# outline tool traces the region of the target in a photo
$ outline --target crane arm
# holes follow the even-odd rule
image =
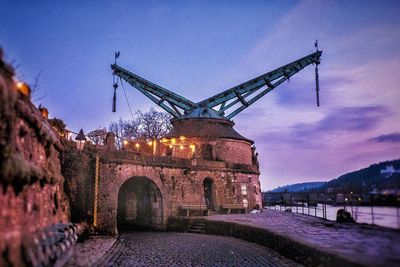
[[[128,71],[121,67],[115,64],[111,64],[111,68],[115,74],[121,78],[137,89],[154,102],[161,107],[166,111],[176,118],[180,117],[182,115],[181,111],[186,112],[192,108],[196,107],[196,104],[182,96],[168,90],[145,79],[133,73]]]
[[[218,113],[230,119],[262,97],[305,67],[311,64],[319,65],[322,51],[317,51],[302,58],[255,78],[204,100],[196,104],[199,106],[213,108],[220,105]],[[225,112],[238,103],[242,105],[226,115]],[[264,89],[255,96],[253,94],[261,89],[262,88]]]

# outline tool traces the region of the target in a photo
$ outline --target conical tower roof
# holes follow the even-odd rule
[[[75,139],[76,140],[80,141],[84,141],[87,140],[87,139],[83,131],[83,129],[80,129],[80,130],[78,134]]]

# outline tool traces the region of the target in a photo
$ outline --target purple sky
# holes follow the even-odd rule
[[[264,190],[291,183],[328,180],[347,172],[367,166],[372,163],[400,157],[400,73],[400,1],[223,1],[170,1],[146,1],[146,4],[132,1],[35,1],[2,1],[0,8],[2,23],[0,30],[0,45],[5,51],[8,60],[18,63],[18,78],[30,82],[41,71],[40,90],[33,98],[46,97],[39,101],[50,109],[50,116],[64,119],[70,129],[77,131],[82,128],[87,132],[119,118],[130,119],[129,111],[122,94],[118,95],[117,114],[111,113],[112,77],[109,64],[113,62],[114,50],[121,50],[120,65],[146,78],[196,102],[315,51],[312,43],[319,38],[320,48],[324,51],[320,67],[321,107],[315,105],[314,69],[310,66],[234,118],[238,132],[255,141],[260,157],[262,186]],[[127,85],[129,98],[133,109],[148,109],[155,104]]]

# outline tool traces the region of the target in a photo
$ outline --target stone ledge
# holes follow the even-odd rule
[[[165,168],[178,168],[199,171],[205,170],[222,171],[240,172],[252,174],[259,174],[259,172],[256,167],[256,166],[240,164],[229,164],[225,162],[203,161],[198,161],[196,165],[192,164],[190,159],[185,159],[168,157],[164,156],[151,156],[141,155],[136,153],[123,151],[118,151],[118,154],[114,152],[113,154],[107,152],[103,153],[99,153],[101,163],[131,164],[135,165],[146,166],[160,167]]]
[[[363,266],[355,262],[352,262],[336,255],[326,252],[291,239],[290,238],[264,229],[232,222],[213,221],[207,220],[205,222],[205,233],[208,234],[228,236],[233,237],[255,243],[272,249],[278,252],[284,256],[299,263],[309,266],[334,266],[332,267],[341,266],[343,267],[348,266]]]

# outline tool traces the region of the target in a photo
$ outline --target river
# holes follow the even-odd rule
[[[395,228],[400,229],[400,209],[395,207],[385,207],[375,206],[371,208],[370,206],[347,206],[346,210],[352,213],[354,219],[359,223],[374,224],[391,228]],[[342,209],[344,206],[338,206],[326,205],[327,209],[326,212],[328,220],[336,221],[336,214],[338,209]],[[308,214],[308,209],[300,207],[292,207],[292,212],[296,213],[296,211],[301,214],[304,210],[304,214]],[[319,204],[316,211],[318,217],[323,217],[322,206],[323,205]],[[310,215],[315,215],[315,211],[314,207],[310,207]],[[279,210],[279,205],[277,205],[275,209]],[[274,209],[274,206],[267,208]],[[374,215],[372,220],[372,210]],[[284,210],[283,205],[280,209]]]

